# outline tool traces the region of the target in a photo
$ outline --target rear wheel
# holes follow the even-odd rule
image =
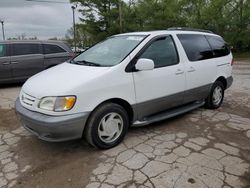
[[[100,149],[107,149],[115,146],[119,144],[123,139],[127,132],[127,130],[129,126],[129,119],[127,113],[123,107],[117,104],[113,103],[105,103],[99,107],[93,112],[88,121],[85,131],[84,130],[85,137],[87,140],[91,145]]]
[[[212,109],[216,109],[220,107],[223,101],[224,97],[224,91],[225,89],[223,83],[219,81],[216,81],[213,85],[211,89],[210,93],[206,100],[205,106],[207,107],[205,108]]]

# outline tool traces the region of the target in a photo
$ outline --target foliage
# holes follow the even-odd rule
[[[235,59],[235,60],[239,60],[250,59],[250,51],[246,52],[239,52],[233,53],[233,55]]]
[[[80,6],[79,10],[82,14],[80,19],[81,23],[77,25],[76,29],[78,45],[82,47],[91,45],[98,42],[111,35],[123,32],[157,30],[163,30],[170,27],[192,27],[210,30],[223,36],[230,45],[232,45],[235,51],[250,50],[250,0],[131,0],[124,2],[121,0],[71,0],[72,3],[76,3]],[[71,28],[66,37],[68,40],[72,39],[73,33]]]
[[[24,33],[20,34],[22,35],[18,35],[15,37],[11,37],[6,40],[38,40],[38,38],[36,36],[32,37],[26,37],[26,34]]]

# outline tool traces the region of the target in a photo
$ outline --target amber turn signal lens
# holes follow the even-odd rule
[[[72,109],[75,104],[76,100],[76,97],[74,96],[67,96],[63,97],[57,97],[55,103],[54,107],[54,111],[58,112],[61,111],[67,111],[71,109]]]
[[[65,109],[70,109],[74,106],[76,99],[75,97],[65,97]]]

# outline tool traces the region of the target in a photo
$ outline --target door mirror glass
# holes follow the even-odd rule
[[[140,58],[137,62],[135,66],[136,70],[140,71],[153,70],[154,68],[154,61],[150,59],[142,58]]]

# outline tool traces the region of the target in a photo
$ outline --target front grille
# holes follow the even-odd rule
[[[36,98],[23,92],[22,91],[21,98],[21,102],[26,105],[32,107],[36,100]]]

